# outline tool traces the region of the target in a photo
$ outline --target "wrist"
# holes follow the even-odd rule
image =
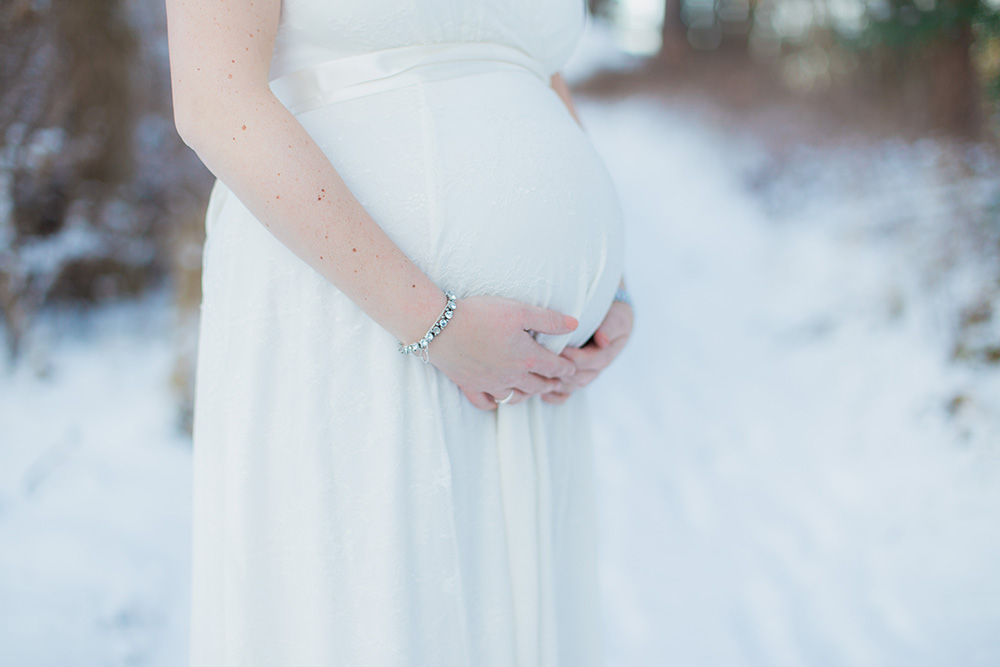
[[[634,306],[630,295],[622,282],[614,296],[613,302],[620,302],[625,304],[634,310]]]
[[[413,342],[406,342],[402,339],[398,343],[398,351],[403,354],[413,354],[421,358],[424,363],[428,363],[430,353],[429,346],[448,326],[457,307],[455,294],[446,290],[443,294],[445,301],[444,307],[437,312],[435,318],[425,330],[419,339],[408,339]]]
[[[406,344],[416,341],[423,337],[447,303],[445,292],[428,279],[425,284],[417,284],[415,289],[406,284],[409,294],[399,301],[400,305],[394,313],[393,320],[387,330],[399,340]]]

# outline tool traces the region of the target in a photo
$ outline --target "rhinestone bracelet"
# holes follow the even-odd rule
[[[424,363],[428,363],[429,359],[428,345],[433,338],[441,333],[448,324],[451,319],[456,308],[456,296],[452,293],[446,290],[445,295],[448,300],[446,305],[436,321],[422,339],[414,343],[405,346],[400,340],[399,345],[399,351],[402,355],[411,353],[421,358]]]
[[[626,288],[619,288],[616,292],[613,301],[618,301],[622,302],[626,304],[634,309],[633,302]]]

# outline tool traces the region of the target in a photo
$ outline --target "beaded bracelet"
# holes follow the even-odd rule
[[[625,288],[619,288],[616,292],[613,301],[617,301],[622,302],[635,309],[631,298],[628,292]]]
[[[445,295],[448,300],[446,305],[436,321],[421,340],[411,344],[405,345],[399,340],[399,353],[406,354],[412,353],[421,358],[424,363],[428,363],[429,359],[428,345],[433,338],[441,333],[443,329],[447,326],[456,308],[456,296],[452,293],[446,290]]]

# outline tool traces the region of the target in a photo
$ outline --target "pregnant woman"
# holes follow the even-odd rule
[[[559,74],[586,22],[583,0],[167,0],[172,81],[177,129],[217,178],[208,206],[195,407],[191,667],[587,666],[601,663],[591,443],[585,393],[577,390],[611,361],[631,331],[631,309],[622,293],[622,212],[607,171],[573,116],[570,96]]]

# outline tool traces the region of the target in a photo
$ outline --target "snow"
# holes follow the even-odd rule
[[[767,163],[766,149],[685,109],[641,97],[619,102],[577,101],[583,121],[618,185],[628,218],[627,279],[637,307],[635,336],[617,362],[589,389],[595,428],[608,665],[630,667],[673,665],[906,667],[1000,665],[1000,424],[998,371],[951,360],[937,302],[952,292],[926,290],[909,236],[871,232],[873,223],[903,206],[907,198],[857,197],[841,176],[885,153],[868,191],[886,193],[890,183],[907,183],[932,197],[924,164],[897,146],[819,155],[816,175],[804,181],[782,180],[762,192],[749,177]],[[186,664],[189,572],[190,441],[176,430],[177,410],[169,379],[179,336],[169,294],[157,292],[137,302],[122,302],[85,313],[49,312],[41,320],[20,363],[0,371],[0,653],[3,663],[21,667]],[[946,407],[956,392],[968,396],[969,409],[952,418]]]
[[[847,203],[832,216],[777,224],[742,181],[741,172],[758,158],[729,134],[703,124],[696,116],[637,100],[619,104],[581,103],[583,119],[619,184],[629,221],[627,278],[637,306],[636,332],[626,351],[593,387],[603,531],[603,575],[611,665],[995,665],[1000,657],[1000,457],[997,407],[963,432],[949,422],[945,405],[955,389],[975,386],[984,400],[1000,395],[997,374],[952,364],[942,349],[940,334],[920,307],[921,294],[898,275],[907,268],[891,244],[859,243],[840,222],[865,218],[870,201]],[[900,163],[894,176],[914,178],[915,163]],[[812,196],[837,198],[821,188]]]
[[[68,216],[68,221],[61,233],[48,236],[31,238],[20,247],[17,254],[21,270],[30,275],[36,275],[47,281],[53,281],[58,277],[60,267],[75,259],[101,256],[105,249],[105,236],[89,224],[83,216],[73,211]],[[85,208],[78,205],[76,209]]]
[[[160,293],[139,302],[114,305],[92,313],[47,314],[38,328],[32,355],[0,376],[0,597],[0,662],[21,667],[82,665],[181,665],[186,663],[188,580],[189,576],[190,442],[173,429],[174,405],[167,382],[173,358],[169,301]]]

